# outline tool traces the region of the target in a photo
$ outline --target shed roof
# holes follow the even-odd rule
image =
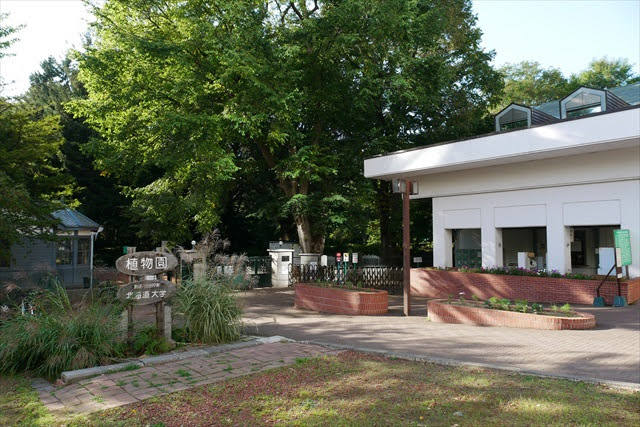
[[[90,230],[97,230],[101,227],[100,225],[83,214],[73,209],[66,208],[64,209],[55,211],[51,215],[56,219],[60,220],[59,227],[66,229],[75,230],[85,229]]]

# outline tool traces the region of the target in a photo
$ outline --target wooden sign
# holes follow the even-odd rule
[[[140,276],[151,275],[156,275],[163,272],[175,269],[178,264],[177,258],[171,253],[152,251],[137,252],[124,255],[117,259],[116,264],[116,268],[121,272],[130,275]]]
[[[123,286],[118,289],[117,296],[119,300],[125,303],[129,303],[135,305],[146,305],[163,301],[173,296],[176,292],[176,286],[171,282],[166,280],[156,279],[155,280],[132,282]]]

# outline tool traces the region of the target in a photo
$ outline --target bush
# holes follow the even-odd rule
[[[16,315],[0,325],[0,373],[17,373],[28,370],[51,379],[57,378],[62,371],[85,368],[107,363],[113,358],[123,355],[124,345],[121,340],[120,317],[122,307],[99,302],[77,308],[72,308],[65,290],[60,284],[56,283],[51,291],[46,291],[34,300],[36,310],[35,315]]]
[[[242,330],[241,315],[241,309],[231,288],[223,282],[213,279],[200,279],[198,280],[184,280],[174,299],[178,313],[184,315],[186,336],[191,342],[210,343],[221,343],[234,341],[240,338]]]
[[[137,333],[133,341],[133,348],[136,355],[154,355],[166,353],[171,349],[171,345],[165,338],[158,335],[158,331],[156,325],[151,325],[145,327]]]

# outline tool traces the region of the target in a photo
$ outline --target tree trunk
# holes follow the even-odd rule
[[[314,233],[313,224],[309,217],[302,215],[295,218],[300,246],[301,246],[302,253],[311,253],[322,254],[324,250],[324,236]]]

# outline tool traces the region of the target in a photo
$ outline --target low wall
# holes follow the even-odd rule
[[[549,330],[584,329],[589,329],[596,326],[596,321],[593,315],[586,313],[577,313],[582,317],[560,317],[498,310],[476,307],[447,304],[442,300],[431,300],[427,302],[428,317],[432,322],[466,324],[481,326],[495,326]]]
[[[411,295],[430,298],[446,298],[449,294],[457,298],[460,292],[465,292],[465,297],[470,298],[475,295],[484,300],[492,297],[507,298],[512,300],[521,299],[532,302],[555,303],[592,304],[600,281],[596,280],[579,280],[559,278],[519,276],[498,275],[477,273],[467,273],[438,270],[411,269]],[[640,299],[640,278],[636,278],[621,283],[621,295],[625,297],[630,304]],[[613,304],[614,297],[617,293],[617,283],[613,281],[607,281],[601,286],[600,293],[607,304]]]
[[[388,311],[388,292],[381,290],[372,290],[367,292],[315,286],[306,284],[295,284],[295,300],[294,307],[298,308],[331,313],[349,315],[375,315],[386,314]]]

